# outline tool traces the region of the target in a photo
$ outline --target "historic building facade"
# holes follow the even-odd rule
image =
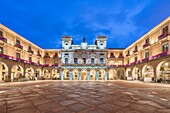
[[[0,82],[13,81],[41,80],[46,79],[71,80],[114,80],[118,79],[131,80],[138,80],[152,82],[169,82],[170,80],[170,16],[141,37],[136,41],[132,44],[126,48],[107,48],[107,36],[97,36],[94,45],[88,45],[84,37],[80,45],[74,45],[73,40],[70,36],[62,36],[62,49],[43,49],[34,44],[23,37],[1,24],[0,25]]]

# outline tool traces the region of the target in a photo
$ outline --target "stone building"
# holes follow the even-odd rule
[[[73,40],[71,36],[63,36],[61,42],[62,40],[62,49],[44,49],[34,44],[18,34],[1,24],[0,25],[0,82],[7,81],[22,81],[42,79],[74,80],[115,80],[119,79],[130,80],[138,80],[152,82],[169,82],[170,80],[170,17],[168,17],[137,40],[126,48],[107,48],[107,36],[97,36],[94,45],[89,45],[84,37],[80,45],[74,45]]]

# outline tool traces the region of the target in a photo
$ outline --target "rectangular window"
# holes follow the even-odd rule
[[[91,58],[91,64],[94,64],[94,58]]]
[[[104,58],[100,58],[100,63],[103,64],[104,64]]]
[[[128,58],[127,63],[128,65],[130,62]]]
[[[3,54],[3,49],[4,48],[0,47],[0,54]]]
[[[1,30],[0,32],[0,36],[3,36],[3,32]]]
[[[65,58],[65,64],[68,64],[68,58]]]
[[[149,58],[149,51],[146,51],[145,54],[145,58]]]
[[[149,43],[149,39],[148,37],[145,41],[146,44]]]
[[[135,56],[135,62],[137,62],[138,58],[137,60],[137,56]]]
[[[86,64],[86,58],[83,58],[83,64]]]
[[[56,58],[54,61],[54,64],[58,64],[58,60]]]
[[[163,52],[167,52],[169,47],[168,48],[168,44],[164,44],[162,47]]]
[[[20,59],[20,53],[16,53],[16,58]]]
[[[135,46],[135,50],[137,50],[137,46]]]
[[[77,58],[74,58],[74,64],[78,64],[78,62]]]
[[[163,34],[167,33],[168,31],[168,26],[167,26],[163,28]]]
[[[32,57],[29,57],[29,62],[32,62]]]
[[[20,42],[17,38],[16,43],[16,45],[20,45]]]

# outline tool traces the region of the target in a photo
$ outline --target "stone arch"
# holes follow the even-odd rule
[[[78,76],[79,72],[78,74],[79,71],[76,69],[74,69],[73,72],[73,80],[78,80]]]
[[[64,80],[69,80],[69,70],[68,69],[64,69]]]
[[[35,80],[35,78],[34,69],[31,67],[27,67],[25,71],[25,77],[29,80]]]
[[[4,62],[0,62],[0,82],[3,81],[7,81],[8,79],[8,67]]]
[[[170,80],[170,61],[162,61],[157,65],[156,70],[156,77],[158,82],[165,82]]]
[[[91,69],[90,72],[90,80],[95,80],[96,76],[96,70],[95,69]]]
[[[126,79],[125,74],[125,70],[121,68],[122,69],[118,69],[117,72],[117,79],[125,80]]]
[[[81,76],[81,80],[86,80],[87,78],[87,71],[88,70],[85,69],[81,70],[81,74],[82,72]]]
[[[43,72],[43,79],[47,79],[47,80],[51,78],[51,74],[49,69],[44,69]]]
[[[116,78],[116,70],[114,69],[109,69],[109,80],[115,80]]]
[[[104,80],[105,74],[105,70],[104,69],[100,69],[99,72],[99,80]]]
[[[152,65],[144,65],[142,69],[142,75],[144,79],[144,81],[153,81],[154,79],[154,69]]]
[[[22,66],[20,65],[14,65],[13,67],[12,65],[11,72],[11,81],[17,81],[26,77],[24,75],[24,70]]]
[[[42,79],[41,76],[42,78],[41,74],[42,76],[42,72],[40,68],[39,68],[37,69],[36,70],[35,75],[36,79]]]
[[[52,70],[52,78],[55,79],[59,79],[60,77],[58,72],[58,68],[57,70],[56,68]]]
[[[141,71],[139,67],[134,67],[132,71],[132,76],[133,80],[141,80],[142,78]]]

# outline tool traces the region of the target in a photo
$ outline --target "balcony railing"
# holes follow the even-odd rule
[[[115,58],[115,56],[113,55],[111,55],[110,58]]]
[[[121,55],[119,56],[117,57],[119,58],[123,58],[125,57]]]
[[[0,36],[0,40],[4,42],[7,42],[7,39],[2,36]]]
[[[129,52],[128,54],[127,52],[126,57],[130,56]]]
[[[166,37],[167,35],[168,37],[168,32],[164,33],[159,36],[158,35],[158,40],[160,40]]]
[[[138,51],[136,48],[134,51],[133,49],[133,53],[139,52]]]
[[[23,49],[23,46],[19,44],[16,44],[15,47],[22,49]]]
[[[34,53],[34,51],[30,49],[28,49],[28,52],[32,53],[33,55]]]
[[[144,48],[150,45],[150,43],[146,43],[143,45],[143,49]]]

